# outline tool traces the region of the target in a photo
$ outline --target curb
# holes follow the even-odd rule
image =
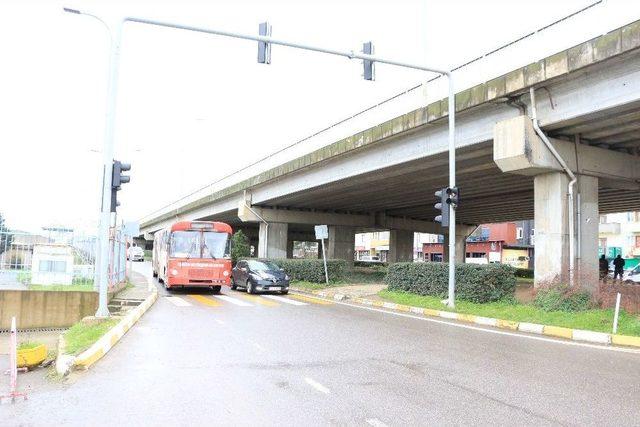
[[[111,349],[154,303],[158,297],[158,293],[155,288],[152,293],[139,305],[122,317],[118,323],[86,350],[77,356],[64,355],[61,350],[64,347],[62,334],[59,338],[58,355],[56,362],[56,370],[61,375],[67,375],[72,368],[86,370],[108,353]]]
[[[357,297],[352,299],[343,294],[337,294],[329,292],[309,290],[291,287],[290,289],[296,292],[309,294],[320,297],[340,301],[348,300],[353,303],[387,309],[402,312],[407,312],[432,317],[437,317],[485,326],[497,327],[497,328],[570,340],[610,346],[619,346],[640,348],[640,337],[613,334],[554,326],[490,318],[468,314],[437,310],[433,309],[409,306],[390,302],[375,301]]]

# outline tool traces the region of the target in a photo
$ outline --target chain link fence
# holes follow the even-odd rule
[[[40,233],[32,233],[6,230],[0,231],[0,289],[35,290],[55,289],[66,290],[95,290],[97,281],[95,268],[98,256],[98,242],[97,237],[69,229],[45,229]],[[110,292],[118,290],[126,285],[127,269],[127,254],[128,240],[121,228],[112,228],[110,236],[109,264],[108,275]]]

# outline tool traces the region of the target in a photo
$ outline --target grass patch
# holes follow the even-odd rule
[[[28,290],[35,291],[77,291],[90,292],[94,291],[93,283],[87,283],[85,284],[59,285],[41,285],[33,284],[28,286]]]
[[[88,348],[107,332],[110,329],[118,323],[119,319],[110,319],[94,324],[87,324],[80,322],[72,326],[64,335],[66,345],[65,352],[68,354],[77,355]]]
[[[27,350],[35,348],[41,345],[42,344],[38,342],[34,342],[26,341],[27,342],[22,342],[18,345],[17,350]]]
[[[600,332],[611,333],[614,313],[614,309],[592,309],[578,312],[544,311],[532,305],[517,303],[513,301],[502,301],[480,304],[460,300],[456,301],[456,309],[452,310],[442,304],[440,298],[429,296],[422,296],[405,292],[382,290],[378,295],[383,298],[404,305],[470,314],[486,317],[564,327],[568,328],[588,330]],[[623,335],[640,336],[640,318],[625,312],[621,310],[619,316],[618,333]]]

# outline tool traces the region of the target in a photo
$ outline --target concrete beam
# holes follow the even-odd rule
[[[520,116],[498,122],[494,128],[494,162],[502,171],[531,176],[562,170],[561,166],[551,153],[542,140],[535,132],[531,119],[526,116]],[[615,151],[552,138],[550,140],[557,151],[574,173],[599,178],[605,178],[611,181],[625,181],[636,185],[640,180],[640,169],[637,165],[638,157]]]
[[[440,224],[407,218],[391,217],[380,213],[376,215],[354,214],[343,214],[339,213],[273,209],[254,206],[249,207],[242,201],[238,208],[238,217],[244,222],[259,222],[263,220],[269,223],[273,222],[295,224],[306,224],[313,225],[324,224],[357,228],[362,229],[391,229],[434,234],[441,234],[443,230]]]

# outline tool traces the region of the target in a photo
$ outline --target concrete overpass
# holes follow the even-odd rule
[[[567,203],[568,178],[532,129],[530,87],[535,88],[539,125],[578,178],[579,203],[574,211],[581,213],[575,224],[578,276],[585,286],[594,286],[597,279],[597,237],[599,213],[640,209],[640,21],[626,26],[456,94],[457,179],[462,198],[457,215],[460,224],[458,237],[460,263],[464,258],[464,239],[477,224],[535,218],[536,236],[536,283],[566,279],[569,265]],[[151,233],[179,219],[212,219],[225,221],[246,230],[259,248],[259,256],[280,257],[290,256],[293,240],[313,240],[313,224],[330,224],[329,257],[353,259],[354,232],[385,229],[391,230],[390,261],[411,260],[413,232],[447,233],[435,222],[434,191],[447,185],[447,102],[446,98],[358,133],[262,173],[146,219],[141,225],[141,232]]]

